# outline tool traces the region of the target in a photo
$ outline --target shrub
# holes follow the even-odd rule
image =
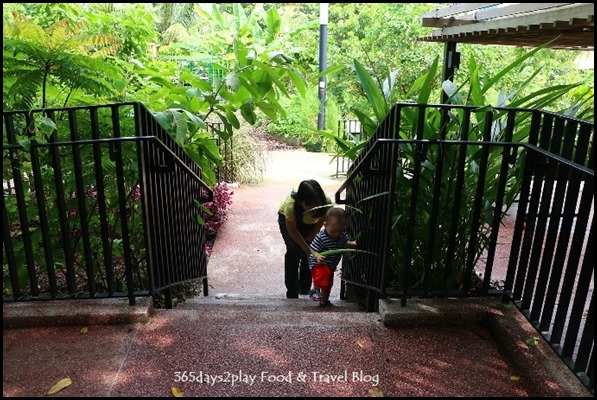
[[[268,132],[274,135],[285,137],[295,137],[303,139],[303,143],[308,151],[319,152],[331,152],[335,151],[335,142],[320,134],[317,130],[318,118],[320,103],[317,92],[309,91],[304,99],[297,95],[291,98],[282,98],[280,102],[286,111],[286,117],[280,117],[278,121],[273,121],[268,124],[267,128]],[[336,131],[339,117],[339,112],[336,100],[329,94],[326,98],[326,108],[325,123],[327,130]]]
[[[232,144],[233,157],[231,169],[234,181],[240,184],[258,183],[262,181],[266,167],[266,156],[264,147],[257,138],[253,136],[251,132],[256,132],[263,128],[255,128],[243,123],[240,129],[235,131],[231,138]]]
[[[206,209],[206,215],[204,219],[204,226],[207,238],[206,249],[207,255],[211,254],[213,243],[214,242],[218,232],[227,218],[227,214],[232,203],[231,197],[233,193],[225,182],[220,182],[213,188],[213,201],[205,203],[203,204]]]

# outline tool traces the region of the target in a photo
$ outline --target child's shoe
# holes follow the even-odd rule
[[[310,290],[308,294],[309,294],[309,296],[312,300],[317,301],[321,300],[322,297],[319,291],[320,290],[318,290],[312,289],[314,290]]]

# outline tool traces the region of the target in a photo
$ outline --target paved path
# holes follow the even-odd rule
[[[332,177],[336,172],[336,163],[330,154],[308,152],[301,150],[276,150],[267,153],[267,161],[264,179],[261,183],[252,185],[243,185],[233,188],[232,205],[227,220],[218,233],[208,267],[208,281],[211,294],[252,295],[279,295],[285,298],[284,273],[284,259],[285,247],[277,222],[277,211],[281,202],[292,189],[297,189],[300,182],[305,179],[314,179],[318,181],[326,193],[334,200],[336,190],[340,187],[342,179]],[[331,299],[339,297],[340,282],[337,277],[331,294]]]

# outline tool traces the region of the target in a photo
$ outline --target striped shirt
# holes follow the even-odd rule
[[[324,251],[341,249],[345,247],[346,243],[350,240],[348,235],[345,231],[339,238],[333,238],[328,235],[327,231],[324,227],[318,233],[309,246],[314,250],[320,253]],[[341,259],[342,254],[336,254],[332,255],[327,255],[323,263],[335,270]],[[316,263],[316,260],[314,256],[310,254],[309,259],[309,266],[310,270]]]

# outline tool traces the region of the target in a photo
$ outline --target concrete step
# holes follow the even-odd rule
[[[162,317],[169,314],[180,323],[189,323],[201,321],[206,324],[278,326],[282,327],[297,326],[332,327],[366,326],[382,323],[378,313],[366,313],[361,307],[356,304],[337,299],[333,299],[333,305],[328,307],[320,307],[318,303],[303,295],[298,299],[287,299],[276,296],[253,296],[230,294],[219,294],[221,295],[192,298],[170,310],[162,309],[154,309],[155,315]]]
[[[252,295],[233,293],[218,293],[218,294],[206,296],[200,296],[188,299],[176,308],[186,308],[201,304],[224,305],[251,306],[268,306],[265,308],[277,307],[291,309],[301,308],[306,305],[312,306],[316,308],[323,308],[318,306],[318,302],[312,300],[306,295],[300,295],[298,299],[288,299],[284,298],[279,295]],[[362,307],[355,303],[336,298],[329,298],[333,305],[325,310],[341,312],[354,311],[365,311]]]
[[[134,306],[130,306],[127,298],[93,299],[60,300],[44,301],[10,302],[3,303],[3,328],[21,328],[63,326],[112,325],[147,322],[152,314],[152,299],[144,297],[138,297]]]
[[[233,294],[218,294],[210,296],[191,298],[171,309],[154,309],[151,298],[137,297],[135,306],[129,306],[127,298],[38,301],[3,303],[3,328],[21,328],[63,326],[112,325],[136,323],[147,323],[156,314],[163,316],[168,315],[179,318],[181,322],[202,321],[213,324],[257,324],[295,326],[299,325],[330,326],[351,326],[379,322],[379,313],[367,314],[356,304],[332,298],[333,306],[321,307],[307,296],[302,296],[298,299],[286,299],[279,296],[252,296]]]

